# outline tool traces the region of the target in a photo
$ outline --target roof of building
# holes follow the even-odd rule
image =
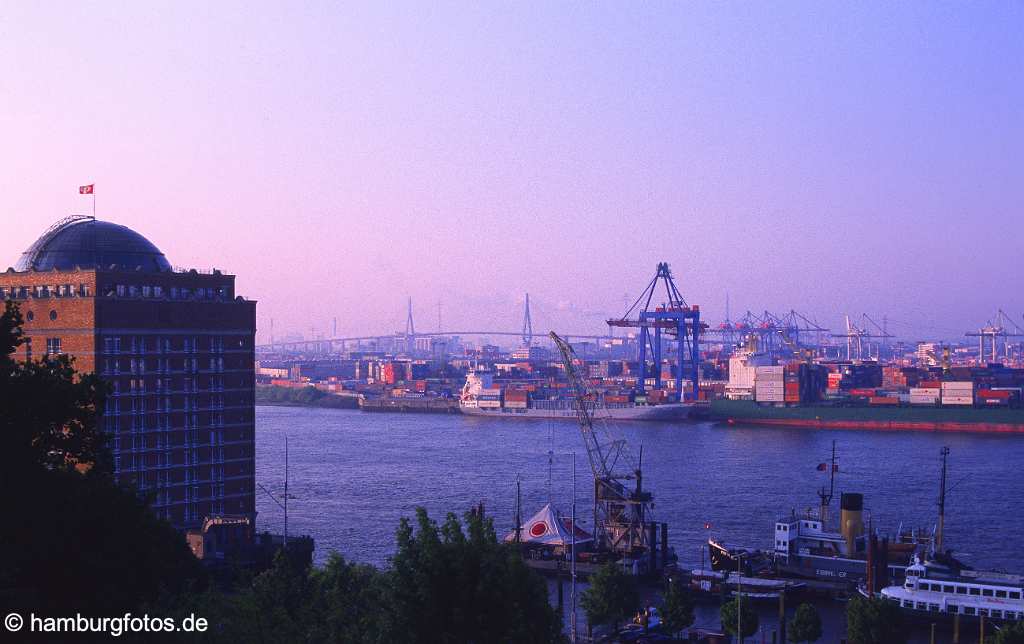
[[[150,272],[171,271],[171,265],[163,254],[154,244],[138,233],[124,226],[80,216],[63,219],[42,234],[23,254],[15,267],[16,271],[72,270],[76,268],[112,268],[119,270]]]

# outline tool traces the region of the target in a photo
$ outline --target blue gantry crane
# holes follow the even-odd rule
[[[676,286],[668,262],[659,262],[655,276],[621,318],[607,320],[609,327],[631,327],[639,329],[639,368],[638,391],[644,391],[649,374],[654,378],[656,390],[662,386],[662,351],[663,339],[675,344],[676,366],[674,382],[674,392],[683,401],[683,384],[684,376],[692,382],[692,398],[697,399],[699,387],[699,336],[706,325],[700,321],[699,306],[687,304]],[[659,302],[663,294],[664,300]]]

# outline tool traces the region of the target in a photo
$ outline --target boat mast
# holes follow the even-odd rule
[[[521,543],[522,519],[521,521],[521,498],[520,477],[517,472],[516,481],[516,502],[515,519],[516,527],[515,542],[517,545]]]
[[[832,452],[830,464],[830,483],[828,492],[826,494],[824,486],[819,490],[820,508],[819,516],[822,522],[822,528],[824,529],[828,521],[828,515],[831,500],[834,494],[834,477],[836,469],[836,441],[832,440]]]
[[[938,522],[935,543],[935,549],[936,553],[941,554],[943,546],[944,518],[947,474],[947,460],[950,450],[948,446],[944,446],[941,450],[942,464],[940,483],[940,494],[938,504]]]

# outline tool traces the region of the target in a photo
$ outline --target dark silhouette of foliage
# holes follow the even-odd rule
[[[590,586],[581,595],[581,603],[590,625],[611,625],[616,631],[621,622],[630,618],[636,611],[639,605],[639,596],[634,578],[625,573],[617,563],[609,562],[600,568],[589,580]]]
[[[737,614],[738,610],[742,610],[742,617],[740,625],[742,629],[741,638],[749,637],[757,632],[759,624],[758,614],[754,610],[750,604],[750,599],[739,602],[739,607],[736,599],[722,604],[720,611],[720,617],[723,629],[729,634],[736,635],[737,627]]]
[[[819,613],[812,604],[802,603],[798,607],[794,616],[787,624],[787,639],[796,644],[804,642],[816,642],[822,635],[822,623]]]
[[[1024,622],[1019,622],[1008,623],[1002,626],[1000,630],[996,632],[992,639],[993,644],[1024,644]],[[988,641],[987,635],[985,640]]]
[[[677,580],[670,579],[667,583],[659,613],[666,632],[673,635],[692,625],[695,619],[694,608],[694,600],[690,590]]]
[[[20,312],[8,301],[0,323],[0,409],[0,485],[5,492],[4,520],[0,522],[0,602],[5,607],[54,615],[88,615],[109,616],[138,609],[143,603],[157,600],[162,590],[176,591],[205,584],[205,575],[182,538],[170,525],[156,517],[134,491],[115,486],[110,471],[110,458],[97,424],[106,388],[95,375],[75,373],[73,361],[65,357],[30,361],[17,360],[13,354],[22,341]]]
[[[906,641],[907,635],[903,620],[903,615],[895,604],[877,597],[868,599],[860,596],[854,596],[847,605],[847,638],[850,644],[899,644]]]

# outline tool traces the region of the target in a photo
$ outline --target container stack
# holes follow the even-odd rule
[[[974,401],[973,391],[974,385],[972,381],[950,381],[941,383],[941,401],[942,405],[962,405],[969,406],[973,405]]]
[[[931,387],[923,387],[911,388],[909,392],[909,403],[912,405],[929,405],[934,406],[940,404],[941,394],[941,383],[931,383],[925,380],[920,384],[934,384],[939,386]]]
[[[528,392],[524,390],[510,389],[506,389],[504,395],[504,407],[511,409],[526,409],[528,405]]]
[[[785,403],[785,375],[783,366],[761,366],[756,368],[755,383],[755,399],[757,402],[780,403]]]
[[[477,405],[481,408],[501,408],[502,392],[500,388],[491,388],[489,389],[482,389],[477,397]]]

